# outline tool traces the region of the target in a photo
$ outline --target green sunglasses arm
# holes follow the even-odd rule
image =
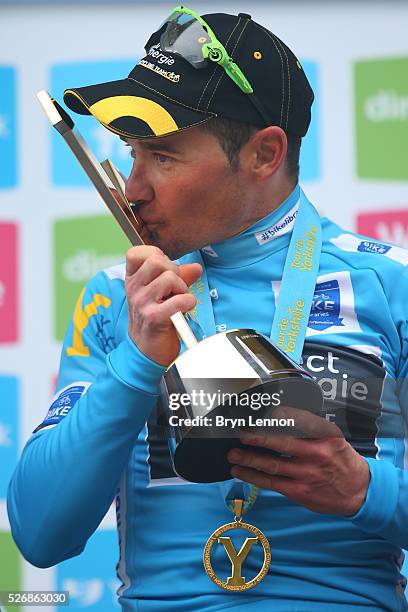
[[[179,12],[194,17],[203,27],[211,39],[211,43],[205,43],[202,47],[203,57],[219,64],[225,70],[228,75],[244,93],[253,93],[253,88],[241,70],[228,54],[224,46],[223,46],[207,23],[196,12],[182,6],[174,8],[172,14]]]
[[[253,93],[253,88],[241,70],[228,54],[223,46],[218,41],[214,42],[203,44],[203,53],[204,57],[219,64],[239,88],[245,93]]]

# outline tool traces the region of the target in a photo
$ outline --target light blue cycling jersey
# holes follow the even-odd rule
[[[272,491],[262,491],[245,519],[266,533],[272,549],[272,562],[268,575],[256,588],[241,593],[222,591],[203,572],[202,551],[207,538],[216,528],[232,519],[218,484],[193,484],[180,480],[173,470],[166,441],[157,434],[157,410],[158,384],[165,370],[140,353],[127,334],[127,306],[124,287],[124,264],[97,273],[81,294],[65,338],[56,395],[43,423],[29,440],[9,486],[8,506],[13,535],[25,557],[36,566],[47,567],[80,553],[99,524],[116,494],[120,553],[118,573],[120,579],[119,600],[124,610],[143,612],[241,610],[290,612],[407,610],[401,573],[401,547],[408,547],[408,477],[404,467],[407,455],[405,439],[407,410],[406,385],[408,342],[407,251],[344,231],[327,219],[322,219],[323,241],[321,260],[303,355],[303,366],[319,381],[325,397],[325,417],[339,424],[354,447],[366,457],[372,474],[367,497],[359,513],[350,518],[314,513]],[[253,328],[269,337],[285,258],[297,210],[300,191],[299,185],[279,208],[242,233],[226,241],[202,249],[217,330]],[[231,567],[228,558],[221,560],[227,577]]]

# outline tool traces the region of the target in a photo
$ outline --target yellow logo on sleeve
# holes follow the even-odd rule
[[[84,344],[83,339],[83,333],[86,328],[91,317],[97,314],[97,310],[98,306],[102,306],[107,309],[111,304],[111,300],[101,294],[95,294],[92,301],[82,308],[82,301],[85,291],[85,287],[81,292],[76,304],[73,317],[73,321],[74,329],[72,346],[68,347],[66,351],[68,356],[77,356],[88,357],[90,354],[89,347]]]

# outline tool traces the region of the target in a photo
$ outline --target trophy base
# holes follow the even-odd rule
[[[279,407],[291,407],[309,411],[320,415],[323,402],[321,389],[312,377],[263,336],[251,329],[229,331],[207,338],[181,355],[168,369],[162,380],[161,396],[163,413],[160,418],[166,429],[174,470],[181,477],[191,482],[200,483],[220,482],[232,478],[230,471],[232,466],[226,458],[230,449],[244,447],[239,435],[244,432],[260,435],[291,435],[297,437],[304,435],[296,426],[295,420],[285,418]],[[274,453],[267,449],[256,448],[259,452]]]

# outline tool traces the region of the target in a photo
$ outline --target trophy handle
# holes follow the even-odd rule
[[[37,97],[51,124],[61,134],[106,205],[133,246],[145,244],[137,230],[140,224],[125,194],[125,183],[119,172],[109,159],[100,164],[79,132],[74,129],[75,125],[70,115],[43,89],[37,93]],[[170,317],[176,330],[187,349],[195,346],[198,342],[189,325],[185,316],[180,311]],[[116,189],[116,197],[112,192],[114,191],[106,178],[109,178],[112,184]]]

